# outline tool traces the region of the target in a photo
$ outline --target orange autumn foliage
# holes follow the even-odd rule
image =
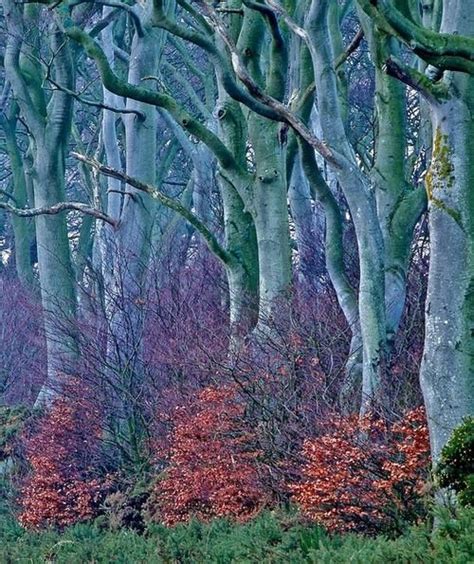
[[[34,431],[25,440],[26,458],[32,468],[22,488],[20,501],[22,510],[19,520],[22,525],[29,528],[38,528],[51,526],[61,528],[95,517],[98,499],[102,488],[101,481],[93,478],[91,468],[101,429],[98,414],[91,406],[80,402],[61,398],[56,400],[46,414],[42,417]]]
[[[228,517],[242,522],[255,515],[266,502],[257,467],[258,452],[254,446],[254,436],[244,419],[244,406],[238,401],[235,391],[229,387],[218,388],[210,387],[203,390],[189,405],[176,408],[172,421],[174,427],[170,436],[169,465],[164,478],[158,482],[154,492],[159,508],[160,521],[168,525],[187,521],[193,517],[206,521],[216,517]]]
[[[391,426],[381,420],[370,417],[336,417],[329,423],[331,430],[319,437],[305,440],[302,453],[305,461],[301,469],[302,481],[290,486],[294,499],[307,517],[322,524],[330,531],[339,532],[355,531],[364,532],[375,532],[395,523],[400,516],[413,514],[419,502],[426,479],[429,462],[429,440],[424,410],[420,408],[407,413],[401,421]]]

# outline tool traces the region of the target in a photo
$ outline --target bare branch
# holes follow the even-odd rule
[[[94,3],[126,11],[129,14],[133,21],[137,31],[137,33],[141,38],[144,34],[144,30],[140,18],[137,14],[133,7],[129,5],[122,2],[111,0],[77,0],[73,2],[72,1],[71,6],[78,5],[84,3]]]
[[[18,208],[4,202],[0,202],[0,208],[19,217],[33,217],[43,215],[55,215],[64,211],[77,211],[89,215],[106,222],[115,227],[117,226],[116,221],[106,214],[99,210],[91,207],[86,204],[78,202],[60,202],[49,207],[31,208]]]
[[[12,201],[16,204],[17,204],[17,201],[15,197],[11,194],[5,190],[1,189],[0,190],[0,194],[4,195],[4,196]],[[9,175],[0,179],[1,180],[3,180],[9,176],[10,174]]]
[[[423,27],[408,18],[391,3],[386,0],[357,0],[363,10],[385,32],[401,40],[412,51],[428,63],[441,69],[459,71],[474,75],[474,38],[455,34],[443,33],[438,33]]]
[[[323,142],[313,134],[300,118],[288,109],[286,105],[264,92],[252,78],[243,62],[233,41],[228,34],[226,29],[220,19],[212,8],[201,0],[198,1],[201,6],[203,11],[213,23],[216,31],[227,46],[231,55],[232,64],[234,71],[240,80],[247,88],[250,94],[259,101],[277,114],[279,120],[287,124],[303,139],[310,145],[328,162],[336,168],[341,168],[336,154]],[[302,31],[307,36],[306,32]]]
[[[97,170],[103,174],[117,179],[123,181],[136,189],[147,194],[158,201],[163,205],[175,211],[188,221],[202,236],[206,242],[209,248],[224,264],[228,264],[233,260],[233,256],[225,249],[221,246],[215,235],[208,228],[195,214],[185,207],[179,202],[169,197],[156,187],[129,176],[125,173],[108,166],[94,159],[75,152],[71,152],[73,157]]]
[[[79,102],[89,106],[96,107],[100,109],[107,110],[115,113],[130,114],[135,114],[140,120],[145,121],[145,115],[138,110],[129,109],[123,108],[119,108],[105,104],[104,103],[84,98],[78,93],[74,91],[64,87],[57,83],[48,75],[47,79],[55,88],[64,92],[68,94],[74,98]]]

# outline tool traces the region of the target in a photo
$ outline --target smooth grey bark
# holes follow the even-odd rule
[[[289,194],[291,207],[298,241],[300,231],[324,232],[324,251],[325,265],[339,304],[351,331],[351,340],[340,397],[342,410],[352,410],[354,393],[362,380],[362,343],[357,294],[347,275],[344,257],[343,218],[340,206],[334,194],[337,187],[337,177],[331,169],[325,170],[326,181],[321,172],[324,167],[324,160],[317,155],[312,147],[301,139],[293,140],[299,151],[299,157],[293,158],[293,171],[298,172],[296,168],[300,162],[304,176],[303,182],[308,183],[312,199],[320,205],[325,217],[317,218],[323,225],[316,225],[314,216],[307,230],[299,226],[305,224],[305,217],[309,222],[311,203],[299,197],[298,202],[305,205],[304,218],[298,216],[303,215],[303,211],[295,213],[297,201],[294,199],[292,185]],[[292,61],[296,58],[298,62],[292,73],[292,92],[305,93],[300,109],[300,115],[304,122],[311,122],[312,128],[320,134],[321,130],[319,118],[314,106],[315,97],[313,92],[314,74],[311,52],[299,36],[293,35],[291,45],[293,52]],[[294,15],[298,23],[303,18],[305,8],[303,4],[299,4]],[[345,89],[345,79],[340,68],[337,80],[339,88]],[[318,255],[317,241],[311,240],[311,249],[314,255]],[[342,107],[347,109],[344,93],[338,97],[342,103]],[[312,266],[318,263],[318,256],[309,257]],[[292,159],[292,141],[290,141],[287,158]],[[333,20],[339,14],[331,13],[333,26],[339,24]],[[301,252],[305,241],[298,244],[299,253],[305,255]],[[340,37],[336,49],[341,50]],[[343,121],[346,121],[345,111],[342,111]],[[316,271],[312,276],[318,276]]]
[[[229,98],[220,87],[220,94],[217,107],[219,134],[240,166],[228,171],[221,166],[218,167],[217,178],[224,209],[224,231],[226,244],[231,260],[225,265],[229,291],[230,319],[231,333],[237,343],[254,329],[257,323],[259,307],[259,253],[255,226],[251,212],[243,197],[249,192],[252,179],[246,168],[246,156],[247,124],[241,109],[237,103]],[[217,77],[219,87],[219,77]]]
[[[369,180],[360,172],[354,152],[347,139],[337,86],[337,78],[334,66],[334,54],[329,26],[330,3],[326,0],[319,1],[313,0],[307,16],[306,25],[312,44],[312,59],[316,84],[318,113],[324,137],[338,155],[339,167],[334,171],[343,190],[350,210],[356,233],[360,268],[360,278],[358,302],[363,354],[362,413],[367,410],[380,399],[382,366],[386,339],[384,297],[384,250],[383,237],[378,220],[375,199]]]
[[[385,26],[384,16],[390,18],[391,26],[385,31],[400,38],[419,56],[437,67],[427,67],[424,76],[418,70],[393,61],[387,68],[393,75],[420,91],[430,106],[433,136],[433,146],[431,164],[425,180],[429,204],[430,248],[430,264],[425,316],[425,343],[420,378],[427,412],[433,460],[437,462],[443,447],[453,430],[463,419],[474,412],[474,259],[473,231],[474,201],[472,187],[474,183],[473,138],[474,79],[470,65],[469,42],[474,32],[474,15],[472,1],[448,0],[443,3],[439,34],[436,33],[440,3],[428,2],[427,7],[432,13],[422,19],[422,24],[429,25],[429,29],[399,12],[386,2],[381,2],[382,13],[366,2],[362,2],[365,11]],[[454,44],[458,54],[452,57],[444,55]],[[431,45],[426,48],[427,37]]]
[[[455,427],[467,416],[474,414],[474,159],[474,127],[472,117],[474,110],[474,76],[448,71],[442,80],[449,90],[449,98],[431,102],[433,137],[433,157],[426,181],[429,202],[430,264],[426,311],[425,344],[420,377],[428,417],[433,461],[438,461],[441,450]],[[440,31],[444,33],[474,36],[474,2],[445,1]]]
[[[406,88],[401,82],[385,73],[382,68],[389,56],[398,56],[399,46],[397,41],[380,33],[360,9],[359,18],[364,28],[375,70],[375,108],[377,123],[377,131],[375,147],[375,160],[371,172],[377,204],[377,211],[384,241],[385,263],[385,301],[388,348],[392,344],[398,329],[404,309],[406,297],[407,274],[414,228],[426,206],[425,190],[418,188],[413,188],[409,182],[410,171],[407,164],[407,147]]]
[[[215,157],[209,149],[201,142],[196,148],[193,160],[193,164],[194,168],[193,175],[194,188],[193,193],[193,207],[196,214],[203,221],[208,223],[212,220],[211,205],[212,196],[216,183],[215,177],[216,169],[216,161]],[[215,131],[215,125],[208,120],[207,126],[211,131]]]
[[[144,308],[148,283],[147,275],[152,243],[152,233],[156,204],[153,198],[131,186],[109,178],[108,209],[113,217],[118,216],[119,222],[112,234],[106,226],[105,245],[105,257],[112,257],[113,272],[108,271],[106,266],[105,289],[106,311],[109,333],[107,354],[112,371],[112,387],[118,394],[118,403],[115,415],[118,436],[124,452],[133,460],[140,458],[140,417],[133,399],[140,388],[141,377],[140,354],[142,347],[144,325]],[[125,130],[125,170],[128,175],[151,185],[155,185],[157,165],[157,119],[155,106],[128,98],[124,107],[128,111],[122,118]],[[157,33],[150,25],[151,3],[147,2],[135,7],[140,22],[140,28],[135,27],[132,41],[128,69],[128,82],[133,85],[143,85],[145,80],[156,75],[159,64],[159,47]],[[118,170],[122,170],[121,157],[116,144],[117,138],[115,119],[108,111],[104,118],[103,131],[108,163]],[[106,92],[106,97],[118,103],[117,97]],[[109,63],[113,55],[108,44]],[[103,40],[112,39],[107,34]]]
[[[152,228],[155,212],[155,203],[149,195],[140,192],[130,185],[123,186],[119,179],[108,178],[107,210],[109,215],[118,221],[118,227],[114,229],[104,225],[101,247],[105,284],[110,295],[106,296],[107,312],[112,331],[123,344],[123,357],[127,358],[130,346],[134,350],[141,337],[141,304],[146,284],[146,272],[151,249]],[[124,108],[129,112],[122,118],[125,128],[125,168],[128,175],[153,185],[156,178],[156,147],[157,123],[155,107],[129,98]],[[140,21],[140,29],[134,30],[129,60],[128,83],[141,86],[144,78],[156,76],[159,55],[157,36],[150,24],[150,2],[137,8],[137,17]],[[105,109],[102,127],[103,139],[108,165],[117,170],[122,170],[122,160],[118,146],[116,115]],[[110,28],[103,31],[104,50],[111,66],[114,60],[113,36]],[[104,101],[120,109],[122,103],[119,97],[104,89]]]
[[[321,273],[319,268],[322,264],[322,241],[318,242],[318,235],[324,232],[324,225],[318,225],[308,180],[304,174],[300,154],[295,159],[289,185],[288,196],[291,214],[294,224],[296,244],[298,251],[298,259],[297,274],[299,279],[306,285],[313,288],[318,288],[318,278]]]
[[[259,308],[259,289],[258,250],[256,230],[252,219],[236,189],[228,179],[220,178],[220,188],[224,209],[224,226],[226,242],[226,247],[231,255],[231,259],[226,266],[226,271],[229,290],[230,318],[231,333],[234,338],[235,342],[248,335],[256,326]]]
[[[253,182],[242,197],[253,218],[256,232],[259,257],[259,323],[262,329],[272,324],[276,318],[276,308],[281,312],[282,299],[288,298],[291,281],[291,253],[288,214],[286,161],[285,154],[286,147],[280,136],[280,124],[251,112],[247,116],[248,139],[253,151],[254,168],[253,175]],[[266,91],[277,99],[283,99],[285,92],[285,73],[288,60],[285,42],[279,34],[273,33],[269,40],[269,46],[265,49],[264,42],[268,33],[262,17],[257,11],[244,8],[244,17],[237,45],[238,50],[242,53],[250,73],[257,82],[265,85]]]
[[[151,232],[154,216],[154,202],[148,195],[139,193],[132,186],[126,186],[120,218],[120,225],[115,234],[117,247],[116,275],[120,277],[118,282],[128,307],[139,308],[139,300],[143,298],[146,271],[151,247]],[[127,174],[149,184],[154,184],[156,175],[156,142],[157,128],[156,111],[154,107],[132,100],[127,100],[126,108],[140,111],[144,118],[128,113],[124,119],[126,151],[125,160]],[[135,32],[131,50],[128,81],[132,84],[141,84],[144,78],[156,75],[157,60],[156,40],[154,30],[150,29],[141,37]]]
[[[113,315],[114,305],[114,268],[118,246],[115,236],[115,229],[108,224],[96,222],[93,253],[93,262],[96,273],[97,286],[96,293],[101,296],[106,318],[110,319]],[[101,138],[106,161],[108,165],[118,170],[122,170],[122,162],[117,133],[117,121],[122,119],[110,110],[104,109],[102,113]],[[122,212],[123,189],[121,181],[108,176],[105,184],[106,190],[105,196],[100,193],[100,182],[97,177],[94,197],[96,206],[103,206],[109,216],[118,222]],[[104,52],[111,67],[115,68],[115,55],[113,29],[110,24],[101,32],[101,41],[104,47]],[[102,87],[104,104],[120,109],[124,107],[124,100]],[[108,18],[112,8],[104,6],[103,11],[103,18]]]
[[[279,125],[260,117],[256,118],[252,116],[249,124],[250,138],[255,151],[256,176],[253,188],[252,208],[256,231],[259,257],[260,300],[259,319],[263,327],[276,319],[276,308],[281,312],[282,299],[287,298],[291,282],[291,254],[288,216],[286,176],[284,172],[282,147],[278,143]]]
[[[36,27],[42,9],[35,6],[20,6],[9,0],[4,0],[3,4],[8,32],[8,37],[5,55],[5,69],[22,116],[27,124],[31,136],[32,174],[34,205],[38,207],[49,206],[65,200],[65,154],[71,128],[73,99],[63,91],[55,90],[47,102],[42,78],[28,57],[22,57],[22,50],[38,50],[38,38],[24,46],[26,23]],[[53,216],[37,216],[35,220],[39,275],[45,327],[48,362],[47,380],[38,397],[37,404],[48,404],[62,386],[64,379],[63,374],[76,361],[77,349],[70,325],[74,319],[76,308],[75,282],[71,260],[65,214],[61,213]],[[70,51],[56,25],[52,22],[50,34],[51,48],[56,54],[54,65],[56,82],[69,89],[73,89],[73,71]]]

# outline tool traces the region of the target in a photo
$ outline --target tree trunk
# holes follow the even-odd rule
[[[365,412],[381,399],[381,377],[385,350],[386,336],[384,298],[384,249],[383,238],[378,219],[375,198],[368,179],[360,171],[352,148],[346,134],[334,63],[333,36],[337,31],[330,29],[329,24],[335,18],[329,18],[330,4],[329,0],[313,0],[307,18],[307,27],[313,45],[312,54],[317,96],[318,110],[323,135],[337,155],[339,165],[334,172],[343,191],[350,210],[356,233],[360,268],[360,278],[358,302],[363,354],[363,375],[361,413]]]
[[[434,138],[432,163],[426,181],[429,200],[430,252],[430,267],[426,306],[425,345],[420,377],[428,418],[433,460],[437,462],[442,448],[455,428],[465,416],[474,414],[474,183],[474,130],[472,118],[474,110],[474,78],[466,76],[458,76],[456,82],[463,98],[454,97],[432,108]],[[474,28],[474,19],[471,14],[471,32]]]
[[[9,0],[4,0],[4,10],[8,31],[8,37],[5,55],[5,70],[30,136],[30,146],[33,160],[32,175],[35,207],[50,206],[65,200],[65,154],[71,130],[72,109],[73,103],[70,95],[60,90],[55,90],[48,99],[42,80],[41,70],[32,61],[39,57],[38,25],[43,8],[34,5],[20,6]],[[76,309],[75,282],[71,259],[65,213],[51,216],[37,216],[35,220],[40,284],[46,339],[48,366],[47,379],[37,399],[37,405],[48,404],[61,389],[65,374],[72,369],[77,357],[76,341],[73,326]],[[71,52],[58,28],[54,24],[49,34],[51,50],[56,53],[53,64],[56,81],[67,89],[74,89],[74,79]],[[26,21],[33,31],[27,43],[23,43],[26,29]]]
[[[282,301],[288,298],[291,281],[291,255],[288,216],[287,191],[286,175],[284,170],[282,148],[279,143],[279,124],[257,116],[251,116],[249,123],[249,136],[255,152],[256,169],[252,203],[251,207],[255,224],[259,256],[260,299],[259,322],[264,326],[275,320],[277,310],[281,313]]]
[[[318,281],[322,273],[324,264],[323,259],[323,243],[316,238],[324,233],[324,219],[321,217],[322,226],[317,230],[316,217],[308,181],[303,172],[300,155],[295,160],[289,186],[289,203],[294,224],[296,241],[298,252],[298,264],[297,268],[298,278],[306,287],[315,289],[319,286]]]
[[[62,213],[55,216],[39,216],[35,218],[38,261],[48,360],[48,376],[47,381],[37,399],[36,405],[46,404],[61,390],[65,374],[73,367],[77,357],[77,348],[74,336],[74,325],[76,310],[75,278],[71,260],[66,220],[66,215]],[[51,146],[46,141],[37,148],[34,163],[34,179],[35,207],[49,206],[65,200],[64,185],[64,163],[63,148]]]
[[[0,115],[0,125],[3,129],[5,134],[6,148],[10,162],[12,173],[12,179],[13,187],[12,194],[14,198],[15,206],[22,208],[27,207],[28,201],[24,162],[17,143],[15,135],[16,127],[16,116],[11,119]],[[34,281],[33,267],[31,257],[31,245],[34,239],[33,232],[33,223],[30,219],[18,217],[13,215],[11,219],[14,236],[14,247],[16,271],[19,279],[25,286],[33,287]]]
[[[259,307],[259,263],[257,241],[254,223],[250,214],[245,208],[240,196],[232,185],[221,177],[219,184],[224,208],[224,225],[227,250],[232,258],[229,263],[225,264],[229,290],[230,318],[231,334],[237,343],[254,329],[257,322]]]

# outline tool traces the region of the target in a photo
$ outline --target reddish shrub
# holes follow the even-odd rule
[[[304,463],[301,470],[302,480],[290,486],[294,499],[309,518],[322,524],[330,531],[344,532],[349,531],[374,532],[390,526],[395,526],[400,517],[412,517],[416,512],[426,477],[429,460],[429,447],[428,432],[423,409],[416,409],[406,414],[403,420],[391,426],[380,420],[369,417],[360,420],[356,416],[344,418],[336,417],[330,422],[331,430],[318,438],[305,440],[303,449]]]
[[[255,437],[244,420],[244,406],[239,402],[233,389],[209,387],[203,390],[189,406],[176,408],[172,420],[174,428],[170,436],[169,466],[163,479],[157,483],[154,493],[160,512],[160,519],[167,525],[188,521],[192,516],[206,521],[214,517],[230,517],[243,522],[257,513],[264,503],[265,499],[257,468],[258,452],[253,445]]]
[[[25,440],[26,457],[31,467],[31,471],[23,486],[20,499],[22,510],[19,520],[24,527],[38,528],[48,526],[63,527],[92,518],[96,514],[97,502],[104,484],[98,479],[94,478],[92,470],[101,429],[98,413],[85,403],[62,398],[54,401],[53,405],[37,424],[36,428]]]

